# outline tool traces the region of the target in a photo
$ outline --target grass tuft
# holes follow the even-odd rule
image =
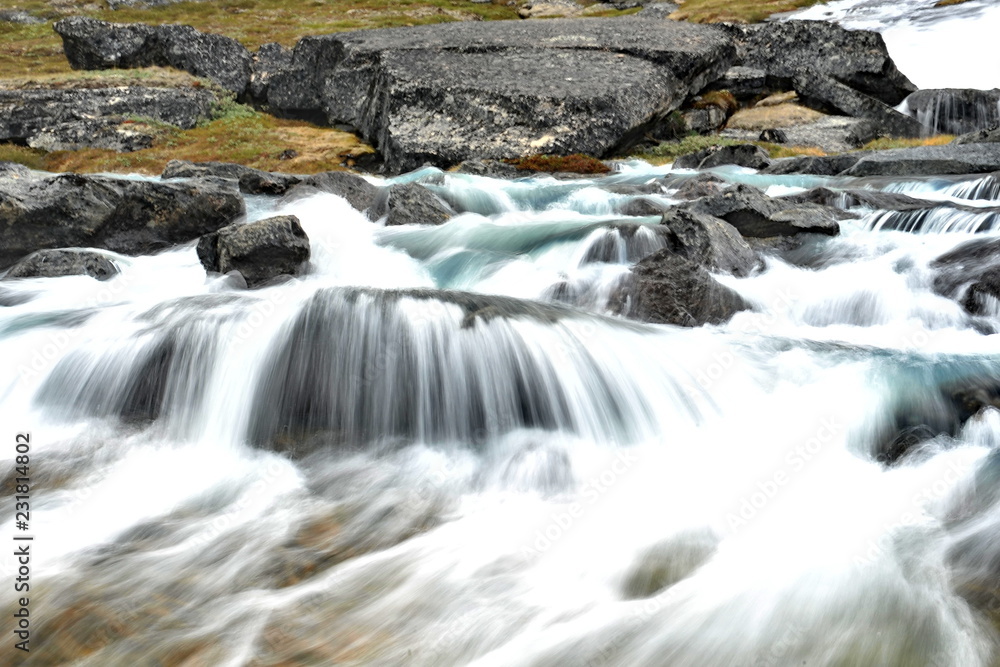
[[[821,3],[826,0],[679,0],[680,8],[670,16],[674,19],[702,23],[730,22],[747,23],[755,23],[763,21],[773,14],[792,11]]]

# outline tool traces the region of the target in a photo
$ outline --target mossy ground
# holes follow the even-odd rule
[[[802,9],[822,2],[825,0],[677,0],[681,8],[670,17],[675,19],[701,23],[718,22],[732,22],[753,23],[762,21],[774,14]]]
[[[765,149],[772,158],[789,157],[806,155],[817,156],[826,155],[823,151],[815,147],[801,146],[789,146],[764,142],[748,142],[711,135],[692,135],[673,141],[663,142],[655,146],[641,150],[631,156],[656,165],[671,163],[678,157],[714,146],[727,146],[753,143]]]

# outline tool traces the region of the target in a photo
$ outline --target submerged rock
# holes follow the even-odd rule
[[[101,253],[78,249],[39,250],[22,259],[9,269],[3,279],[43,277],[53,277],[77,275],[86,275],[102,281],[110,279],[119,273],[119,269],[113,260]]]
[[[962,244],[932,261],[930,267],[938,272],[933,284],[935,291],[944,296],[955,299],[968,312],[973,315],[981,315],[996,312],[1000,305],[1000,239],[975,239]]]
[[[310,255],[309,241],[296,216],[287,215],[273,217],[247,224],[229,225],[203,237],[198,241],[197,251],[199,259],[206,270],[219,273],[240,272],[248,288],[258,287],[280,276],[300,274]]]
[[[615,19],[555,19],[543,21],[464,22],[409,28],[370,30],[304,38],[296,47],[291,68],[272,77],[268,97],[270,108],[292,114],[322,114],[328,123],[349,123],[381,151],[388,171],[407,171],[428,162],[444,167],[472,158],[509,158],[540,153],[567,154],[579,152],[597,156],[624,149],[662,122],[669,112],[728,68],[734,50],[730,39],[717,27],[627,17]]]
[[[610,305],[613,311],[621,315],[647,322],[691,327],[706,324],[722,324],[740,311],[750,309],[750,305],[736,292],[720,283],[704,268],[669,249],[664,249],[637,263],[612,296]]]
[[[661,223],[668,231],[666,235],[668,246],[673,252],[711,271],[731,274],[742,277],[746,276],[762,265],[760,258],[732,225],[718,218],[689,211],[679,208],[673,208],[666,211],[663,215]]]
[[[222,227],[245,212],[244,203],[233,182],[216,179],[195,179],[186,183],[163,183],[67,173],[53,176],[23,177],[0,175],[0,268],[8,266],[32,252],[42,249],[79,247],[102,248],[131,255],[149,253],[191,240]]]
[[[710,529],[684,531],[647,549],[639,556],[626,575],[622,591],[625,599],[649,598],[691,575],[715,554],[720,538]]]
[[[190,26],[111,23],[90,18],[77,16],[60,20],[53,27],[62,38],[64,51],[73,69],[101,69],[146,67],[155,65],[172,67],[210,79],[229,91],[242,95],[249,85],[252,68],[252,56],[237,40],[224,36],[199,32]]]

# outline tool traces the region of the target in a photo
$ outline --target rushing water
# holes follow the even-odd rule
[[[1000,27],[1000,5],[993,0],[969,0],[959,4],[937,7],[938,0],[841,0],[823,5],[817,5],[794,15],[796,19],[827,20],[836,22],[847,28],[874,30],[882,33],[890,54],[900,70],[920,88],[971,88],[988,89],[1000,87],[1000,52],[993,41]]]
[[[32,431],[33,651],[23,664],[136,665],[995,665],[1000,507],[997,488],[1000,412],[987,409],[951,436],[936,436],[893,467],[880,462],[876,444],[906,415],[940,403],[942,386],[997,377],[1000,312],[973,317],[932,290],[931,260],[969,239],[1000,235],[964,210],[964,223],[888,232],[878,210],[844,223],[842,236],[814,241],[784,260],[769,255],[764,269],[747,278],[719,277],[755,305],[723,326],[692,329],[637,324],[608,315],[607,300],[629,264],[659,248],[651,219],[617,214],[629,197],[605,187],[661,182],[666,203],[683,174],[629,163],[600,181],[541,178],[509,182],[426,169],[400,178],[424,182],[464,213],[439,227],[380,227],[331,194],[288,202],[260,197],[250,202],[251,220],[278,212],[298,215],[314,248],[308,275],[255,291],[235,290],[225,277],[206,278],[192,244],[146,258],[114,256],[123,272],[107,282],[75,277],[0,282],[0,416],[8,431],[4,473],[12,471],[13,433]],[[977,206],[994,205],[998,193],[974,177],[885,182],[766,176],[731,168],[720,175],[786,193],[812,185],[877,187]],[[3,533],[10,539],[14,505],[4,493]],[[16,562],[5,552],[0,567],[10,579]]]

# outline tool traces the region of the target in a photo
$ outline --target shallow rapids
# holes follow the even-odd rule
[[[11,485],[14,431],[32,432],[33,615],[38,646],[24,664],[39,665],[798,665],[996,665],[1000,591],[999,411],[990,408],[959,424],[952,419],[954,387],[981,386],[1000,374],[1000,308],[973,315],[935,290],[935,259],[970,239],[1000,237],[975,209],[996,206],[997,192],[973,178],[886,182],[764,176],[747,170],[719,169],[719,176],[785,194],[817,185],[878,188],[967,206],[935,209],[921,223],[886,225],[889,212],[857,209],[838,237],[813,239],[745,278],[718,276],[754,306],[723,325],[690,329],[634,323],[612,315],[609,300],[629,266],[663,247],[655,218],[620,214],[630,197],[653,197],[668,205],[687,173],[630,162],[606,179],[504,181],[427,169],[398,179],[421,181],[461,212],[441,227],[382,227],[331,194],[293,201],[254,198],[248,219],[289,212],[299,217],[313,247],[307,275],[255,291],[238,290],[226,277],[206,277],[192,245],[145,257],[113,256],[123,272],[105,283],[78,276],[0,282],[0,415],[10,434],[2,471]],[[897,458],[887,443],[916,419],[942,428]],[[15,506],[7,493],[2,500],[4,535],[9,541]],[[6,554],[0,566],[8,578],[16,563]],[[637,185],[655,194],[622,194]]]

